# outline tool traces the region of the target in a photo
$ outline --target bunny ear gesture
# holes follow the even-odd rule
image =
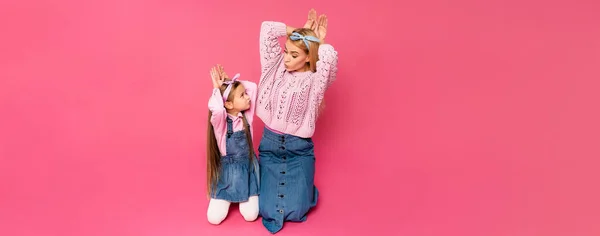
[[[224,77],[221,76],[222,72],[222,68],[220,65],[211,68],[210,73],[214,88],[219,88],[223,85],[224,81]]]
[[[308,17],[306,22],[303,27],[304,28],[310,29],[316,33],[318,39],[323,43],[324,40],[327,33],[327,29],[328,21],[327,16],[323,14],[321,15],[317,18],[317,14],[315,9],[311,9],[308,14]]]
[[[219,64],[218,66],[218,70],[219,74],[224,81],[226,79],[229,78],[227,74],[225,72],[223,66]]]
[[[306,28],[314,30],[316,28],[317,24],[317,15],[315,10],[313,9],[312,8],[309,12],[307,20],[303,28]]]
[[[320,15],[316,24],[315,23],[316,27],[312,30],[317,34],[317,36],[321,42],[321,44],[324,40],[327,32],[327,25],[328,23],[327,16],[323,14],[324,15]]]

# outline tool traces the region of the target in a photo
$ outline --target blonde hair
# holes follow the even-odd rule
[[[308,42],[310,48],[308,48],[303,40],[292,40],[288,34],[288,39],[297,47],[303,50],[307,55],[309,59],[307,63],[308,69],[314,73],[316,70],[316,64],[319,59],[318,52],[319,47],[320,43],[309,41]],[[313,30],[305,28],[297,28],[291,33],[298,33],[304,36],[310,36],[317,37]]]

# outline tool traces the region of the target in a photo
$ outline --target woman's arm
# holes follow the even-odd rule
[[[287,27],[284,23],[278,22],[269,21],[265,21],[261,23],[260,40],[260,57],[261,67],[263,72],[271,67],[276,64],[276,62],[282,58],[282,50],[279,43],[279,37],[285,36],[287,32]]]

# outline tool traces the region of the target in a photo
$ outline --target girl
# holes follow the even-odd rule
[[[220,224],[228,214],[230,203],[235,202],[239,203],[239,210],[246,221],[254,221],[258,215],[258,164],[253,150],[251,126],[255,109],[256,92],[257,88],[256,84],[248,81],[238,81],[239,73],[230,81],[220,65],[217,67],[213,67],[210,72],[214,88],[208,104],[209,112],[208,132],[207,183],[208,193],[210,200],[207,212],[208,221],[212,224]]]
[[[259,192],[260,210],[263,225],[273,234],[281,230],[285,221],[305,221],[309,210],[317,204],[318,191],[314,184],[315,160],[313,143],[311,138],[315,130],[315,122],[326,90],[336,78],[337,66],[337,53],[332,46],[324,42],[327,26],[327,18],[322,14],[317,21],[315,10],[311,10],[304,28],[294,28],[279,22],[266,21],[262,23],[260,35],[260,51],[262,72],[258,88],[257,116],[266,124],[259,148],[259,158],[261,183]],[[277,38],[288,35],[283,53]]]

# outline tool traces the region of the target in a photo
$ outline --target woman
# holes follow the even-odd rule
[[[311,138],[315,130],[315,124],[325,91],[336,78],[337,66],[337,53],[332,46],[324,42],[327,26],[327,18],[323,14],[317,19],[315,11],[311,9],[307,22],[303,28],[295,28],[279,22],[266,21],[262,23],[260,35],[261,76],[258,88],[256,114],[266,124],[259,148],[259,158],[261,183],[259,193],[259,210],[263,224],[272,234],[281,230],[285,221],[305,221],[309,210],[317,204],[318,191],[314,184],[315,160],[313,143]],[[288,36],[284,51],[280,46],[278,37]]]

